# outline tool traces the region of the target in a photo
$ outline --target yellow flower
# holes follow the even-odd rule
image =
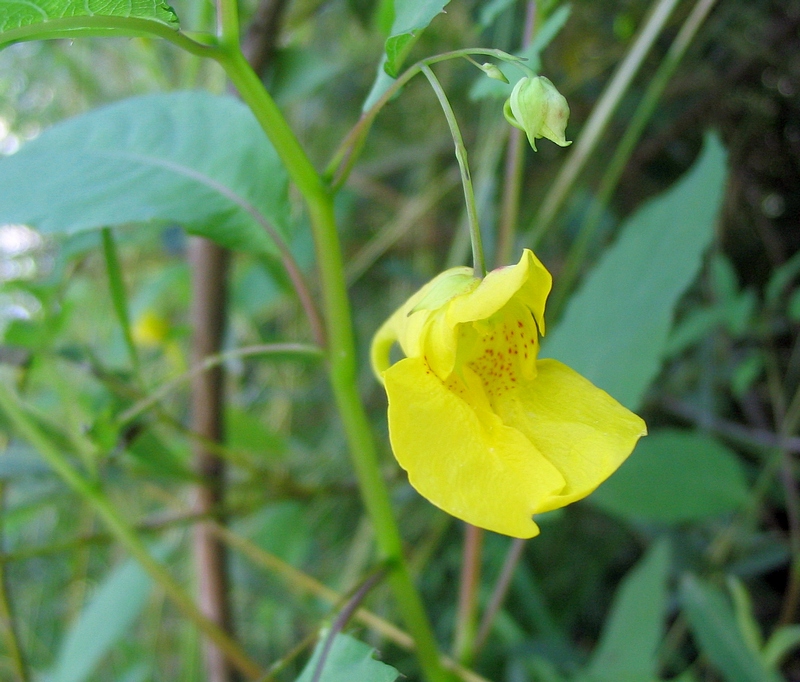
[[[152,348],[158,347],[162,345],[169,331],[169,323],[165,318],[152,310],[145,310],[135,321],[132,327],[132,335],[135,342],[140,345],[145,347]]]
[[[445,271],[419,290],[385,322],[373,339],[371,357],[374,370],[387,390],[389,433],[394,454],[417,491],[441,509],[476,526],[515,537],[530,538],[540,531],[531,517],[584,498],[617,469],[646,431],[645,422],[567,366],[552,359],[538,360],[539,336],[545,332],[544,310],[552,276],[530,250],[525,250],[519,264],[492,271],[482,280],[473,277],[471,268],[455,268]],[[406,356],[392,365],[388,354],[396,341]]]

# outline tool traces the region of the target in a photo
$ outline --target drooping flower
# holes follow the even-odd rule
[[[643,420],[561,362],[537,358],[540,337],[545,331],[544,310],[552,276],[530,250],[525,250],[519,264],[494,270],[483,279],[473,278],[471,268],[450,268],[420,289],[383,324],[373,339],[371,357],[374,371],[387,389],[390,442],[394,453],[416,491],[441,509],[476,526],[524,539],[540,532],[531,516],[564,506],[586,496],[618,468],[647,429]],[[392,365],[389,355],[395,341],[406,356]]]
[[[535,140],[543,137],[563,147],[572,144],[564,137],[570,111],[567,101],[548,78],[541,76],[521,78],[515,85],[509,98],[504,104],[504,115],[509,123],[525,132],[533,149],[536,150]]]

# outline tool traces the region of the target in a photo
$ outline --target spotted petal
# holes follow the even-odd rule
[[[520,431],[505,424],[490,408],[480,387],[480,380],[473,375],[462,388],[470,393],[466,400],[447,388],[420,358],[405,358],[386,370],[384,376],[389,402],[389,428],[392,447],[398,462],[408,473],[411,484],[432,503],[451,514],[474,525],[515,537],[528,538],[538,534],[538,527],[531,518],[543,501],[557,498],[566,484],[563,476]]]
[[[448,320],[453,324],[482,320],[488,318],[505,306],[508,301],[514,298],[528,307],[533,314],[541,334],[545,333],[544,313],[545,303],[552,284],[552,276],[531,250],[525,249],[520,260],[516,265],[499,268],[488,273],[475,290],[452,300],[448,307]]]
[[[534,512],[538,513],[558,508],[585,497],[614,472],[632,451],[637,441],[647,430],[643,420],[570,368],[555,360],[546,359],[537,361],[537,379],[522,386],[518,392],[506,394],[495,406],[504,423],[523,433],[564,477],[567,486],[553,494],[540,500]]]

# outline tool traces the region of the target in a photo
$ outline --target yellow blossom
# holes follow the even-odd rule
[[[484,279],[473,278],[470,267],[446,270],[418,291],[381,326],[372,343],[372,365],[387,390],[389,433],[394,454],[418,492],[441,509],[476,526],[524,539],[539,534],[533,515],[558,508],[585,497],[618,468],[647,429],[642,420],[560,361],[537,358],[540,337],[545,331],[544,310],[552,276],[530,250],[525,250],[519,264],[491,271]],[[406,357],[392,365],[389,354],[396,341]]]
[[[169,323],[165,318],[152,310],[145,310],[135,321],[132,327],[132,335],[135,342],[140,345],[146,347],[153,348],[161,346],[164,342],[169,331]]]

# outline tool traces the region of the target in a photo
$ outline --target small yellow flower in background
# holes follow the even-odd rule
[[[535,140],[543,137],[563,147],[572,144],[564,138],[570,112],[567,101],[550,80],[543,76],[521,78],[516,84],[504,106],[504,115],[510,124],[525,131],[532,148],[536,150]]]
[[[153,348],[161,346],[164,342],[169,332],[169,323],[167,319],[152,310],[145,310],[134,322],[132,326],[132,335],[135,342],[144,347]]]
[[[419,290],[385,322],[373,339],[371,355],[373,368],[387,390],[390,441],[395,455],[416,490],[439,508],[473,525],[515,537],[528,538],[539,534],[532,515],[559,508],[587,496],[620,466],[646,431],[645,422],[564,364],[550,359],[538,360],[539,336],[545,332],[544,308],[551,286],[551,275],[531,251],[525,250],[519,264],[491,271],[483,280],[473,277],[471,267],[448,269]],[[406,356],[392,365],[388,354],[396,341]]]

